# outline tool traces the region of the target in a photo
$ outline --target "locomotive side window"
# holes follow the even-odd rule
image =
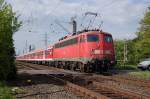
[[[85,42],[84,36],[81,36],[80,39],[81,44],[83,42]]]
[[[55,48],[59,48],[59,44],[60,46],[59,42],[58,44],[55,44]]]
[[[88,35],[87,37],[87,41],[90,42],[98,42],[99,40],[99,36],[97,35]]]
[[[59,48],[71,45],[76,44],[78,43],[78,39],[76,38],[75,38],[68,40],[57,44],[56,43],[55,48]]]
[[[109,36],[105,36],[104,39],[106,43],[108,43],[112,42],[112,38]]]

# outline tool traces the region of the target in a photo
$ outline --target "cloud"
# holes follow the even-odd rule
[[[43,41],[44,37],[44,33],[49,33],[49,38],[51,42],[49,43],[53,43],[55,42],[62,36],[66,34],[65,31],[54,23],[54,20],[57,19],[61,21],[69,21],[71,17],[76,15],[77,16],[77,20],[79,24],[78,29],[80,25],[82,20],[83,14],[87,11],[97,12],[101,14],[102,18],[98,18],[100,19],[96,23],[100,23],[102,19],[104,22],[102,28],[104,31],[112,33],[114,39],[128,39],[128,37],[133,38],[135,37],[135,32],[136,32],[139,25],[139,22],[143,16],[149,4],[149,0],[6,0],[13,6],[13,10],[19,14],[21,14],[20,20],[24,21],[23,22],[23,26],[14,36],[15,42],[15,46],[17,50],[21,50],[23,49],[25,45],[25,41],[28,40],[29,44],[34,44],[37,48],[44,47]],[[62,22],[61,24],[63,25],[70,30],[71,30],[69,24]],[[121,35],[118,37],[119,33]],[[129,36],[126,35],[131,35]]]

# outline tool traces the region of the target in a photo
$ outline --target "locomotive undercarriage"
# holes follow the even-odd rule
[[[100,59],[93,59],[89,61],[88,60],[85,64],[85,62],[81,62],[80,60],[80,62],[76,61],[30,61],[30,63],[39,64],[44,65],[51,66],[59,68],[66,69],[74,71],[89,72],[104,72],[108,70],[113,67],[110,60],[108,59],[98,60]]]

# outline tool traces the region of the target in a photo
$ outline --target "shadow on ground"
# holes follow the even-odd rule
[[[65,84],[63,82],[57,81],[53,78],[50,77],[46,74],[36,74],[32,75],[25,73],[21,74],[18,74],[18,77],[15,79],[11,81],[9,81],[6,83],[10,86],[18,86],[19,87],[28,86],[40,84],[50,84],[62,86]]]

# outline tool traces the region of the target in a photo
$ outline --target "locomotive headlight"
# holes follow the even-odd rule
[[[103,54],[103,50],[94,50],[94,54]]]
[[[111,54],[111,50],[93,50],[93,54]]]
[[[111,54],[111,50],[105,50],[105,54]]]
[[[111,50],[93,50],[93,54],[111,54]]]

